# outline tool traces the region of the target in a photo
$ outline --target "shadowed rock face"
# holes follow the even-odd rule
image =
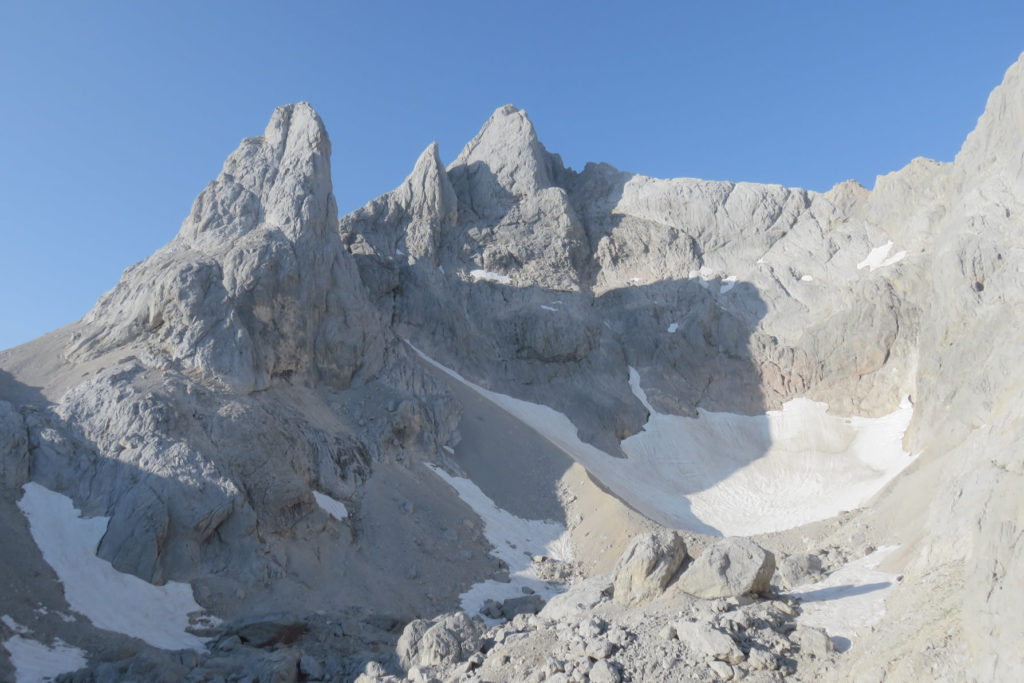
[[[1024,631],[1020,605],[1023,403],[1019,316],[1024,304],[1024,238],[1024,59],[1012,67],[953,164],[919,160],[878,180],[874,192],[847,181],[824,193],[760,184],[648,178],[596,163],[574,172],[543,147],[527,114],[509,105],[498,109],[447,169],[435,143],[423,152],[404,184],[339,220],[330,175],[330,143],[321,120],[307,103],[279,107],[261,137],[245,139],[198,198],[174,240],[126,273],[81,322],[0,356],[0,516],[9,515],[20,486],[30,479],[71,496],[86,514],[111,517],[97,553],[119,569],[154,582],[191,581],[199,602],[227,617],[369,609],[395,640],[400,621],[450,611],[468,586],[503,570],[489,555],[479,519],[424,464],[459,468],[444,455],[459,439],[460,404],[406,350],[402,337],[481,387],[553,408],[569,417],[587,446],[621,457],[620,441],[641,431],[652,412],[694,417],[716,411],[759,416],[798,396],[827,402],[836,415],[879,416],[912,397],[915,417],[903,445],[921,458],[844,528],[869,530],[879,542],[902,542],[904,581],[889,600],[892,617],[839,662],[849,676],[884,669],[896,678],[917,679],[927,668],[914,653],[941,644],[970,677],[1011,680],[1021,677],[1019,658],[1007,657]],[[340,520],[318,506],[314,490],[345,506]],[[42,560],[25,552],[23,574],[41,575]],[[753,563],[758,591],[764,587],[767,563]],[[633,368],[646,399],[629,388]],[[767,425],[751,439],[770,446]]]

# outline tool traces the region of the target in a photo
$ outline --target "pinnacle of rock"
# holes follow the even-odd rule
[[[482,214],[511,200],[528,196],[553,185],[553,176],[562,163],[545,149],[538,139],[533,125],[525,112],[511,105],[505,105],[494,112],[478,133],[464,148],[448,169],[453,182],[461,196],[470,195],[472,205],[477,212]]]

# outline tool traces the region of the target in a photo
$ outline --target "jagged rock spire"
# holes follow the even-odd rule
[[[277,107],[262,137],[247,138],[227,160],[219,177],[200,194],[175,239],[147,260],[127,270],[119,284],[86,316],[81,337],[68,351],[72,357],[95,355],[129,344],[143,345],[152,359],[175,361],[207,372],[233,388],[244,391],[265,388],[276,378],[347,385],[368,359],[364,351],[380,356],[380,330],[351,262],[336,234],[337,212],[330,175],[330,142],[321,119],[308,103]]]
[[[500,212],[512,202],[554,185],[554,179],[561,167],[561,160],[556,156],[548,153],[537,137],[536,132],[526,113],[512,105],[505,105],[494,112],[478,133],[465,147],[448,169],[453,184],[461,199],[467,202],[472,211],[481,217]]]

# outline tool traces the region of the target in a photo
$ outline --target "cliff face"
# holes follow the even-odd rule
[[[509,569],[490,554],[486,526],[426,464],[456,473],[516,470],[505,463],[467,460],[465,444],[481,445],[463,410],[480,411],[465,384],[535,430],[522,438],[532,452],[550,448],[585,465],[600,487],[624,492],[621,457],[637,458],[626,439],[652,432],[655,419],[749,419],[743,435],[710,438],[701,486],[678,492],[691,497],[776,454],[788,400],[803,398],[829,404],[805,439],[831,443],[828,418],[849,424],[893,414],[909,395],[914,414],[901,446],[917,459],[856,514],[764,543],[902,544],[887,563],[906,578],[890,595],[888,618],[836,663],[833,676],[886,673],[908,679],[936,672],[1008,681],[1024,674],[1013,646],[1024,632],[1021,537],[1024,339],[1019,330],[1024,296],[1024,57],[1006,75],[954,163],[917,160],[866,189],[850,181],[822,194],[774,185],[650,178],[595,163],[575,172],[544,148],[524,111],[500,107],[446,169],[436,145],[427,147],[402,185],[339,220],[330,176],[330,143],[320,117],[305,103],[277,108],[262,137],[245,139],[198,198],[174,240],[126,273],[80,322],[0,356],[0,439],[6,524],[25,526],[12,506],[29,480],[68,495],[87,514],[111,518],[96,552],[117,569],[156,583],[190,582],[200,605],[226,618],[360,609],[393,615],[397,623],[451,609],[472,583]],[[452,384],[417,359],[402,338],[463,378]],[[530,418],[556,411],[570,419],[571,439]],[[574,509],[563,495],[553,505],[571,528]],[[533,496],[510,478],[508,497]],[[22,574],[45,566],[29,552]],[[363,631],[356,639],[368,648],[380,634]],[[522,457],[513,446],[492,448],[511,459]],[[703,519],[689,531],[716,533]]]

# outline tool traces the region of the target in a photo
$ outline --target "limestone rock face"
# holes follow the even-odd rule
[[[344,256],[334,231],[338,215],[330,176],[330,141],[319,117],[307,103],[277,108],[262,137],[246,139],[225,163],[222,174],[199,195],[177,238],[147,260],[128,269],[121,281],[86,317],[79,338],[67,352],[76,361],[137,343],[153,356],[210,374],[237,391],[265,390],[276,379],[320,381],[345,389],[359,372],[376,372],[382,365],[381,327],[375,312],[368,306],[355,268]]]
[[[707,599],[737,597],[760,593],[768,589],[775,567],[775,557],[748,538],[725,538],[708,547],[686,570],[680,577],[677,586],[680,590],[698,597]]]
[[[21,416],[10,403],[0,400],[0,487],[16,492],[25,482],[29,481],[30,472],[29,439],[28,430]]]
[[[640,604],[648,602],[661,594],[678,573],[679,569],[687,558],[685,542],[679,534],[669,531],[660,531],[636,536],[618,561],[613,573],[614,600],[617,604],[626,605]]]

